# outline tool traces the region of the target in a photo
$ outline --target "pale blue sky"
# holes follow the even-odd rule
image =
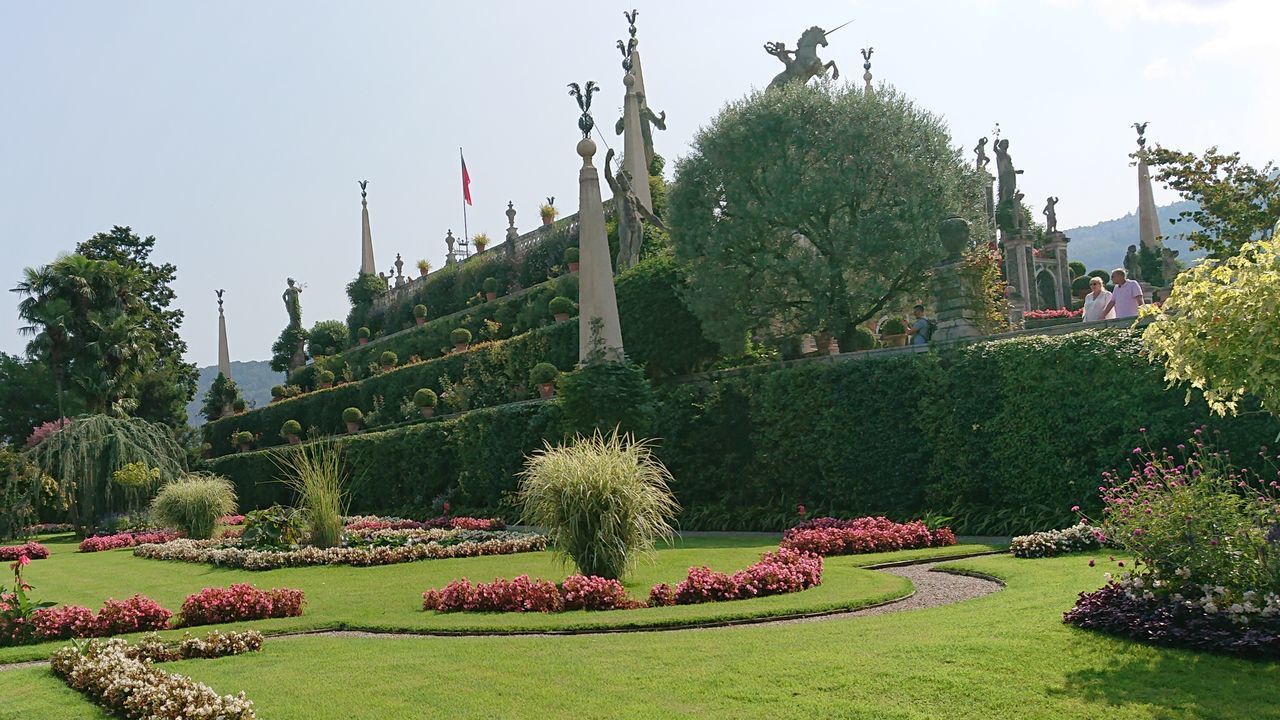
[[[216,359],[216,288],[225,287],[233,360],[263,359],[287,318],[279,298],[287,275],[304,281],[304,322],[346,317],[345,285],[359,263],[359,179],[367,177],[377,265],[387,269],[400,251],[409,265],[421,257],[443,262],[445,230],[461,231],[457,147],[465,146],[475,200],[469,229],[502,237],[507,200],[515,200],[522,229],[536,225],[536,203],[550,194],[568,211],[576,208],[576,108],[564,84],[594,79],[605,88],[596,98],[598,121],[611,127],[622,95],[617,39],[625,36],[624,3],[578,2],[20,2],[1,0],[0,5],[0,82],[6,105],[0,120],[0,281],[12,288],[24,266],[44,263],[94,233],[119,223],[159,238],[157,256],[179,265],[178,302],[185,311],[189,359],[206,366]],[[1280,88],[1267,38],[1280,24],[1280,4],[1267,0],[1168,2],[1164,0],[1083,0],[695,2],[652,0],[637,6],[650,105],[669,114],[669,130],[656,137],[657,150],[672,160],[685,153],[692,134],[725,103],[767,83],[779,67],[760,47],[769,39],[792,43],[807,26],[854,22],[834,35],[824,54],[852,80],[862,75],[860,48],[874,45],[873,72],[948,120],[957,143],[969,148],[999,121],[1030,199],[1058,195],[1060,225],[1072,228],[1123,215],[1136,205],[1136,180],[1128,161],[1135,120],[1151,121],[1149,136],[1170,146],[1200,150],[1216,142],[1258,164],[1280,156],[1280,135],[1274,131]],[[0,350],[16,352],[23,346],[10,295],[0,305]]]

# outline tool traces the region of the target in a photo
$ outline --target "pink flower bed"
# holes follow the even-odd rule
[[[232,584],[229,588],[207,588],[186,598],[180,612],[180,622],[186,626],[191,626],[222,623],[236,621],[300,616],[305,599],[302,590],[276,588],[269,590],[260,590],[248,583]]]
[[[136,595],[126,600],[108,599],[96,614],[86,607],[73,605],[38,609],[27,619],[16,619],[0,625],[0,645],[61,639],[100,637],[166,628],[173,614],[146,596]],[[0,594],[0,613],[14,600],[11,594]]]
[[[442,612],[556,612],[567,610],[605,610],[638,608],[643,605],[630,598],[619,581],[592,576],[572,575],[560,585],[541,579],[530,579],[526,574],[510,580],[499,578],[490,583],[472,583],[466,578],[451,582],[443,588],[430,590],[424,593],[423,609]]]
[[[948,528],[930,529],[922,522],[897,523],[883,517],[865,517],[851,520],[839,520],[832,518],[818,518],[801,524],[785,532],[780,547],[803,551],[824,556],[879,552],[894,550],[955,545],[955,534]]]
[[[0,548],[0,561],[11,562],[17,560],[19,556],[24,556],[31,560],[40,559],[45,559],[49,557],[49,552],[47,548],[39,543],[35,542],[27,542],[20,545],[4,546]]]
[[[441,516],[421,521],[397,518],[385,518],[374,516],[353,517],[344,527],[348,531],[406,530],[415,529],[458,529],[467,530],[498,531],[506,529],[506,522],[499,518],[478,518],[462,516]]]
[[[1056,309],[1050,309],[1026,311],[1023,315],[1024,319],[1038,320],[1051,319],[1064,319],[1081,318],[1083,314],[1083,309],[1075,310],[1069,310],[1065,308],[1060,308]]]
[[[242,514],[237,514],[235,515],[227,515],[218,518],[217,523],[223,525],[242,525],[246,517]]]
[[[764,554],[758,562],[732,575],[714,571],[706,567],[690,568],[686,578],[673,588],[664,583],[655,586],[650,590],[649,606],[689,604],[735,600],[800,591],[822,584],[823,558],[816,554],[783,547],[776,551]]]
[[[79,552],[95,552],[130,547],[143,544],[154,543],[163,543],[179,538],[180,534],[170,530],[160,530],[141,532],[126,532],[87,538],[81,542],[78,548]]]
[[[74,526],[69,523],[42,523],[31,525],[24,528],[22,532],[26,535],[61,533],[70,532],[74,530]]]

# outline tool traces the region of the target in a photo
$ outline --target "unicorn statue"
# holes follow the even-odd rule
[[[817,46],[827,47],[828,43],[827,36],[850,23],[847,22],[828,32],[817,26],[813,26],[804,32],[797,42],[797,50],[787,50],[785,43],[777,42],[769,42],[764,45],[765,51],[783,62],[785,69],[774,78],[769,85],[770,89],[780,87],[794,82],[804,83],[816,75],[825,75],[829,68],[832,72],[832,79],[838,79],[839,73],[834,61],[823,63],[817,55]]]

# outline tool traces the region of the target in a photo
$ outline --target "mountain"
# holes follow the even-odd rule
[[[1070,239],[1068,251],[1070,260],[1082,262],[1088,270],[1100,269],[1109,270],[1121,266],[1127,247],[1139,243],[1139,227],[1136,213],[1131,213],[1120,218],[1101,222],[1091,226],[1072,228],[1064,231]],[[1187,261],[1204,256],[1204,252],[1193,252],[1181,235],[1200,228],[1195,223],[1180,223],[1174,226],[1170,221],[1184,211],[1197,209],[1195,201],[1185,200],[1157,208],[1165,246],[1179,251],[1179,260]]]
[[[271,387],[285,383],[285,375],[271,370],[267,360],[242,362],[234,360],[231,364],[231,375],[250,407],[266,406],[271,400]],[[200,412],[204,397],[218,374],[217,365],[200,368],[195,399],[187,406],[189,422],[193,427],[200,427],[205,421]]]

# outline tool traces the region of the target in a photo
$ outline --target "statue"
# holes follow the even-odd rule
[[[604,165],[605,178],[612,192],[618,219],[618,230],[619,246],[616,265],[619,272],[638,264],[643,240],[643,223],[647,221],[660,229],[667,231],[666,226],[640,202],[631,186],[632,179],[627,171],[620,166],[616,174],[611,170],[615,150],[609,149],[606,154]]]
[[[1123,266],[1129,279],[1141,281],[1141,270],[1136,245],[1129,245],[1123,260]]]
[[[1008,139],[1001,139],[996,141],[994,148],[996,156],[998,188],[998,199],[1000,203],[1012,200],[1016,191],[1017,182],[1016,175],[1023,172],[1014,168],[1008,149],[1009,143]]]
[[[1023,232],[1027,230],[1027,219],[1022,211],[1025,195],[1020,189],[1015,191],[1012,208],[1015,229],[1019,232]]]
[[[594,127],[594,121],[589,111],[593,94],[599,90],[594,81],[588,81],[583,88],[576,83],[568,83],[569,95],[575,98],[582,113],[578,122],[578,127],[582,131],[584,140],[589,138],[591,131]]]
[[[765,51],[779,60],[784,64],[784,70],[770,82],[768,89],[780,87],[793,82],[804,83],[816,75],[825,75],[826,70],[831,69],[833,81],[839,79],[839,71],[834,61],[823,63],[817,55],[816,46],[828,47],[828,35],[850,23],[847,22],[828,32],[817,26],[812,27],[805,31],[797,41],[797,49],[793,51],[787,49],[785,44],[780,42],[769,42],[764,45]]]
[[[1139,146],[1140,150],[1145,148],[1146,141],[1145,134],[1146,127],[1149,125],[1149,121],[1147,122],[1135,123],[1131,126],[1137,131],[1138,137],[1137,142]]]
[[[287,279],[287,287],[282,296],[289,318],[289,323],[290,327],[297,328],[301,328],[301,318],[300,295],[302,291],[302,287],[295,285],[295,280],[291,277]]]
[[[1056,205],[1060,199],[1054,196],[1047,197],[1046,205],[1042,212],[1046,219],[1045,227],[1047,233],[1053,233],[1057,232]]]
[[[970,226],[967,220],[961,217],[953,215],[941,222],[938,227],[939,237],[947,254],[945,262],[958,262],[969,245],[970,233]]]
[[[986,146],[988,142],[988,138],[984,135],[978,142],[974,150],[976,154],[976,170],[984,170],[991,160],[986,153]]]
[[[402,270],[404,262],[400,253],[397,253],[395,263],[394,261],[395,273],[395,287],[400,288],[406,283]]]

